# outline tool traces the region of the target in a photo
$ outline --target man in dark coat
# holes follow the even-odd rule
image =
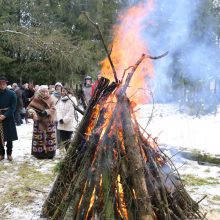
[[[7,84],[8,82],[5,76],[0,76],[0,160],[3,160],[5,155],[5,151],[4,146],[6,141],[8,143],[6,144],[7,150],[7,158],[10,162],[12,159],[12,153],[13,141],[18,139],[17,134],[14,118],[14,114],[16,107],[17,98],[15,92],[11,91],[12,90],[7,89]]]

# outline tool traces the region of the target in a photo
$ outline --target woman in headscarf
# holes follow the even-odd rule
[[[45,84],[39,87],[39,88],[36,95],[28,106],[27,108],[30,115],[33,119],[34,123],[33,133],[32,146],[32,155],[39,159],[50,159],[54,157],[55,156],[56,148],[56,144],[55,125],[54,120],[55,110],[56,112],[55,106],[54,99],[50,96],[48,88]]]

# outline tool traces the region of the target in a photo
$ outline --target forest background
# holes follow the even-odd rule
[[[6,75],[11,82],[16,82],[20,83],[31,82],[35,84],[53,84],[58,81],[65,82],[77,83],[81,82],[86,75],[91,75],[95,80],[101,68],[101,62],[106,56],[100,37],[95,29],[86,19],[82,12],[86,11],[93,20],[98,23],[103,34],[106,44],[110,44],[112,40],[113,30],[113,25],[118,22],[117,18],[120,12],[138,2],[135,0],[0,0],[0,74]],[[176,47],[172,54],[172,48],[168,67],[159,71],[169,79],[168,87],[175,91],[179,88],[185,101],[187,91],[192,91],[203,86],[202,84],[207,84],[207,80],[214,79],[216,84],[220,86],[220,74],[216,73],[211,66],[216,70],[220,63],[220,56],[218,56],[220,51],[220,5],[219,1],[213,0],[202,0],[195,1],[196,13],[191,13],[192,21],[191,20],[190,31],[187,37],[187,42],[199,42],[204,40],[214,54],[211,58],[207,51],[207,60],[201,60],[197,59],[197,65],[200,65],[206,73],[200,71],[202,76],[207,75],[208,77],[203,80],[193,79],[184,67],[188,65],[184,57],[188,56],[182,52],[185,43],[180,47]],[[162,13],[160,26],[156,27],[153,34],[157,40],[157,36],[163,36],[162,30],[166,28],[165,23],[169,22],[170,27],[175,26],[176,21],[167,17],[165,19]],[[208,59],[215,60],[215,65],[210,65],[206,68],[204,64]],[[161,1],[159,10],[163,10],[165,3]],[[181,1],[176,1],[177,6],[181,10]],[[175,34],[170,32],[170,38]],[[172,18],[173,8],[170,13]],[[155,54],[159,51],[151,51]],[[204,55],[204,51],[198,52]],[[171,5],[167,3],[165,7]],[[178,29],[181,30],[181,24]],[[198,69],[195,64],[194,67]]]

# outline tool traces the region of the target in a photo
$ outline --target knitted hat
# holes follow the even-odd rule
[[[57,86],[59,86],[63,87],[63,85],[59,82],[58,81],[55,85],[55,90]]]
[[[86,75],[85,80],[92,80],[92,77],[91,76],[87,76]]]

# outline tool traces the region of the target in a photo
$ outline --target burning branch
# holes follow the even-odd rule
[[[88,16],[86,12],[83,12],[83,13],[89,22],[94,25],[97,30],[102,42],[107,55],[112,69],[114,76],[115,81],[116,83],[120,82],[118,80],[116,71],[110,55],[112,53],[109,53],[108,49],[104,40],[104,38],[100,29],[98,23],[96,23]]]
[[[165,57],[168,53],[168,51],[164,53],[159,56],[154,56],[142,54],[142,57],[138,60],[134,66],[130,66],[125,69],[122,76],[121,83],[122,83],[126,72],[130,69],[132,69],[130,74],[129,72],[128,75],[128,76],[126,80],[127,87],[126,86],[126,90],[127,88],[134,73],[138,67],[145,58],[152,59],[159,59]]]
[[[123,93],[124,95],[128,87],[133,75],[140,64],[146,57],[145,53],[144,55],[143,53],[141,57],[132,68],[131,72],[129,73],[128,73],[125,83],[121,89],[120,91],[121,95],[120,93],[120,97]]]

